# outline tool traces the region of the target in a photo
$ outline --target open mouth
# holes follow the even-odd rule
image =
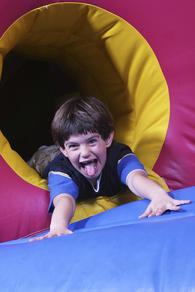
[[[96,173],[97,168],[97,164],[98,160],[96,159],[91,159],[93,160],[89,160],[81,162],[80,161],[80,166],[84,172],[86,174],[84,175],[90,176],[94,176]]]

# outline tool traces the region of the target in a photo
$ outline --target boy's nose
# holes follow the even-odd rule
[[[82,145],[80,149],[80,153],[82,157],[88,157],[90,153],[89,147],[86,145]]]

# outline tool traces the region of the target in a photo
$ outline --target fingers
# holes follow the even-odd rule
[[[149,206],[148,206],[144,213],[143,213],[139,216],[139,220],[140,219],[147,217],[151,217],[153,213],[153,211],[151,207]]]
[[[160,208],[153,208],[150,206],[148,206],[148,207],[144,213],[139,216],[140,219],[147,217],[158,216],[162,215],[165,211],[169,210],[176,211],[180,209],[180,206],[175,205],[175,204],[170,202],[166,207],[162,208],[158,207]]]
[[[70,230],[67,230],[69,231],[65,234],[72,234],[74,232]]]
[[[49,237],[47,235],[43,235],[45,236],[42,236],[34,238],[29,239],[29,242],[39,241],[44,239]]]
[[[167,207],[166,210],[169,210],[176,211],[180,209],[180,206],[175,204],[174,202],[169,202],[166,207]]]
[[[175,205],[179,206],[178,205],[190,204],[191,202],[191,200],[174,200]]]
[[[157,208],[154,212],[154,216],[158,216],[162,215],[165,211],[166,210],[163,211],[160,207],[158,210]]]
[[[58,237],[64,235],[72,234],[73,232],[70,230],[68,229],[64,232],[49,232],[46,234],[45,235],[30,239],[28,240],[31,242],[35,241],[39,241],[47,238]]]
[[[159,208],[159,209],[154,210],[150,209],[147,211],[147,210],[142,214],[139,216],[139,220],[140,219],[147,217],[149,218],[154,216],[158,216],[162,215],[165,211],[163,211],[163,210]]]
[[[178,206],[172,202],[170,202],[166,205],[168,206],[160,207],[155,207],[151,205],[148,206],[144,213],[139,216],[139,219],[145,218],[146,217],[159,216],[163,214],[166,210],[172,210],[176,211],[180,209],[180,206]]]
[[[171,199],[170,201],[166,203],[162,208],[162,206],[160,207],[155,206],[152,204],[150,204],[144,212],[138,217],[141,219],[147,217],[158,216],[162,215],[165,211],[169,210],[173,211],[177,211],[181,209],[181,206],[179,205],[188,204],[192,202],[189,200],[181,200]]]
[[[167,210],[171,210],[176,211],[180,209],[181,208],[180,205],[188,204],[192,202],[189,200],[179,200],[173,199],[172,201],[167,204]]]

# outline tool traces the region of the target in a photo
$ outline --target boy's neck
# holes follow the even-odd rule
[[[102,174],[100,174],[98,178],[91,180],[88,179],[89,182],[92,186],[95,192],[98,192],[99,190],[101,178]]]

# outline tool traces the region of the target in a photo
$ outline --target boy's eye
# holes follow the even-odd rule
[[[76,150],[78,147],[78,145],[76,144],[71,144],[67,147],[71,150]]]
[[[97,141],[97,139],[95,138],[91,139],[89,141],[90,144],[95,144]]]

